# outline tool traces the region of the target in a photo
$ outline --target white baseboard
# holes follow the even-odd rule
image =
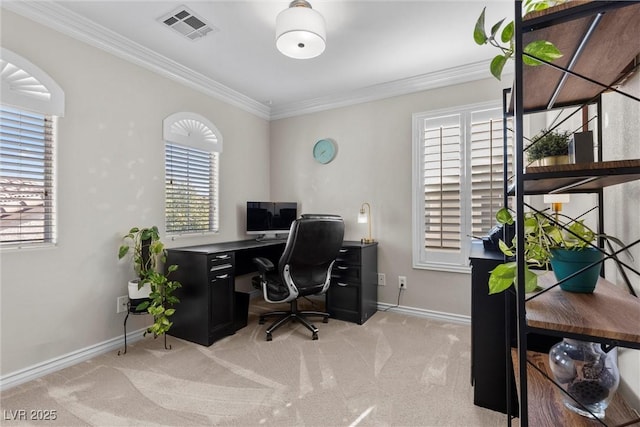
[[[119,348],[123,348],[124,340],[123,336],[119,336],[111,339],[46,361],[0,377],[0,392],[27,382],[76,364],[90,359],[110,351],[114,351]],[[128,345],[142,339],[145,328],[127,333],[127,343]]]
[[[404,306],[399,306],[383,303],[378,303],[378,310],[383,311],[389,311],[414,316],[427,318],[435,320],[443,321],[468,325],[472,324],[470,316],[467,316],[449,313],[436,311]]]

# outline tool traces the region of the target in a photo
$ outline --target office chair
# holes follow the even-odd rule
[[[298,310],[297,299],[305,296],[325,293],[330,285],[332,267],[342,245],[344,233],[344,223],[341,217],[333,215],[314,215],[306,214],[292,223],[284,251],[279,260],[277,270],[270,260],[262,257],[253,258],[261,275],[252,279],[253,286],[262,290],[265,300],[270,303],[290,303],[290,311],[276,311],[262,314],[259,319],[259,324],[264,324],[266,317],[280,316],[266,331],[266,340],[271,341],[273,331],[289,321],[298,321],[311,331],[313,340],[318,340],[318,329],[305,316],[321,316],[324,324],[328,322],[329,313],[323,312]]]

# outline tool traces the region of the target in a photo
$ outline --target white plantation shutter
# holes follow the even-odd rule
[[[425,247],[434,249],[451,250],[459,250],[461,238],[461,204],[460,200],[461,186],[460,178],[463,165],[461,152],[462,140],[460,121],[460,115],[450,116],[424,120],[423,140],[424,148],[423,174],[424,178],[424,209]]]
[[[468,271],[468,259],[471,236],[483,236],[496,224],[495,213],[503,204],[503,142],[502,115],[500,107],[483,105],[430,113],[422,113],[413,115],[414,130],[414,267],[452,271]],[[507,143],[511,154],[512,146],[510,137]],[[510,154],[508,164],[512,164]]]
[[[504,206],[503,183],[503,121],[498,110],[488,110],[471,113],[471,219],[472,223],[470,233],[475,236],[485,236],[496,224],[495,213]],[[508,154],[507,167],[511,166],[513,149],[512,138],[507,139]],[[511,175],[512,170],[510,168],[507,176]]]
[[[164,120],[165,158],[165,205],[166,231],[170,234],[179,234],[205,232],[215,232],[219,231],[218,214],[218,191],[219,157],[222,146],[222,141],[217,130],[207,119],[192,113],[177,113]]]
[[[0,110],[0,243],[6,246],[26,244],[51,243],[55,242],[55,234],[53,184],[53,119],[49,116],[33,113],[1,105]]]

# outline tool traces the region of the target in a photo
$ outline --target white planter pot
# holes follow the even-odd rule
[[[145,283],[142,288],[138,289],[139,279],[135,279],[128,282],[128,294],[130,300],[135,300],[149,298],[151,291],[150,283]]]

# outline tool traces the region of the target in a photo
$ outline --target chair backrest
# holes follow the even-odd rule
[[[306,214],[292,223],[285,249],[279,261],[278,270],[283,279],[288,275],[301,296],[320,292],[330,277],[330,268],[337,257],[343,241],[344,233],[344,223],[341,217],[334,215],[326,215]]]

